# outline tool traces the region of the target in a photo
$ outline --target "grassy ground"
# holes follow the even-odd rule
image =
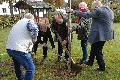
[[[119,23],[115,23],[117,24],[114,24],[115,34],[115,39],[106,43],[104,47],[103,53],[104,55],[106,66],[106,71],[101,73],[98,72],[94,70],[94,69],[98,67],[96,60],[92,67],[84,66],[86,65],[81,65],[73,70],[71,73],[68,73],[66,69],[64,61],[63,60],[62,67],[63,68],[59,68],[59,66],[57,62],[57,55],[53,54],[50,48],[48,52],[48,57],[45,64],[43,65],[40,64],[40,62],[42,58],[42,51],[41,46],[38,50],[37,55],[37,63],[35,64],[36,66],[36,71],[35,75],[34,80],[120,80],[120,27],[119,29],[120,25]],[[10,30],[11,29],[3,29],[5,30],[0,30],[0,80],[16,80],[15,73],[14,74],[13,64],[10,58],[7,54],[5,49],[5,45],[8,34]],[[75,33],[74,32],[74,36],[72,44],[72,56],[74,60],[75,61],[76,61],[82,57],[82,53],[80,48],[80,41],[78,41]],[[90,50],[90,44],[89,46],[89,52]],[[56,45],[57,47],[57,44]]]

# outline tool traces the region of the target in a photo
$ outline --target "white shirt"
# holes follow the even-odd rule
[[[29,51],[33,51],[32,50],[33,45],[32,38],[29,31],[28,31],[26,26],[29,20],[34,23],[34,21],[29,19],[24,18],[20,20],[12,27],[12,29],[9,34],[7,42],[6,49],[9,49],[23,52],[28,53]]]

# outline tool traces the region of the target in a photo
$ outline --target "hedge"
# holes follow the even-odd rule
[[[16,23],[19,19],[19,17],[17,16],[13,17],[9,16],[0,16],[0,29],[11,27],[12,27],[14,23]]]
[[[116,23],[120,22],[120,11],[115,11],[115,17],[114,22]]]

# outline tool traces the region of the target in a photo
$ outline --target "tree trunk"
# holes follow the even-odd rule
[[[68,70],[71,71],[71,61],[72,63],[71,54],[71,34],[68,28],[68,33],[69,34],[68,37],[68,46],[69,54],[68,52],[69,56],[69,59]],[[68,27],[69,29],[71,26],[71,13],[68,13]],[[68,0],[68,6],[71,10],[71,0]]]
[[[10,12],[11,16],[14,17],[13,10],[13,4],[11,0],[9,0]]]

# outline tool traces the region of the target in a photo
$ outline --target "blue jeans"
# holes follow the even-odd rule
[[[13,63],[14,61],[14,67],[16,75],[18,79],[19,80],[32,80],[35,72],[35,67],[33,63],[32,58],[30,53],[26,53],[19,51],[18,51],[7,49],[7,51],[10,57],[12,57]],[[22,75],[21,66],[23,66],[26,70],[25,77]]]
[[[88,56],[87,48],[88,40],[86,37],[85,39],[81,40],[81,45],[83,53],[83,56],[82,61],[85,61],[86,63]]]

